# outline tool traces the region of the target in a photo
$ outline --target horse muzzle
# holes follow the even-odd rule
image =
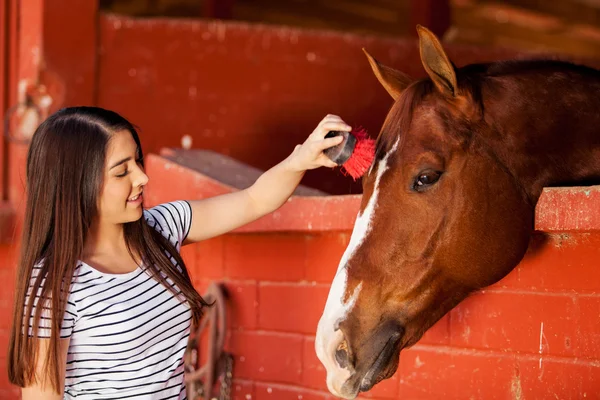
[[[318,336],[316,341],[317,355],[327,370],[327,385],[330,392],[335,396],[346,399],[355,399],[360,392],[366,392],[379,382],[392,376],[396,371],[398,364],[398,357],[404,332],[403,328],[397,326],[393,329],[381,329],[367,341],[358,348],[350,349],[344,335],[341,330],[336,330],[334,335],[330,336],[330,340],[323,344]]]
[[[381,351],[379,353],[377,357],[360,381],[359,390],[363,392],[369,391],[373,386],[382,380],[391,377],[395,372],[397,368],[397,363],[392,363],[395,357],[397,359],[400,348],[400,344],[402,337],[402,332],[395,332],[388,340]]]

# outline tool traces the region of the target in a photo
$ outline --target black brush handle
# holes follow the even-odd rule
[[[351,156],[354,150],[356,143],[356,137],[349,132],[345,131],[330,131],[324,138],[329,138],[339,136],[343,136],[344,140],[339,144],[335,146],[329,148],[324,151],[325,155],[338,165],[343,165]]]

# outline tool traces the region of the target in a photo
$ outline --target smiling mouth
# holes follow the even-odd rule
[[[136,201],[142,196],[143,192],[140,192],[139,194],[128,199],[128,202],[134,202]]]

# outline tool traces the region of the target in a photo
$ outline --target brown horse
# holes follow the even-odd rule
[[[319,358],[326,368],[328,389],[335,395],[350,399],[393,375],[398,366],[400,350],[417,342],[425,331],[472,292],[496,282],[505,276],[520,262],[527,248],[533,225],[534,209],[543,188],[547,186],[600,182],[600,72],[590,68],[557,61],[511,61],[471,65],[457,69],[446,55],[438,39],[428,30],[418,26],[421,61],[429,78],[416,81],[366,55],[377,78],[394,100],[378,137],[375,161],[363,179],[363,198],[349,245],[339,265],[318,327],[315,347]]]

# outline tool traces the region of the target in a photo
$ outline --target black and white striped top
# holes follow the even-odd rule
[[[143,266],[127,274],[109,274],[100,272],[81,261],[76,269],[70,289],[67,308],[61,330],[61,337],[70,339],[67,362],[64,399],[186,399],[184,376],[183,356],[190,332],[191,312],[187,303],[179,301],[171,292],[145,272]],[[185,201],[177,201],[160,205],[144,211],[145,219],[173,243],[178,251],[190,228],[192,215],[190,205]],[[40,324],[39,337],[49,337],[49,319],[43,319]]]

